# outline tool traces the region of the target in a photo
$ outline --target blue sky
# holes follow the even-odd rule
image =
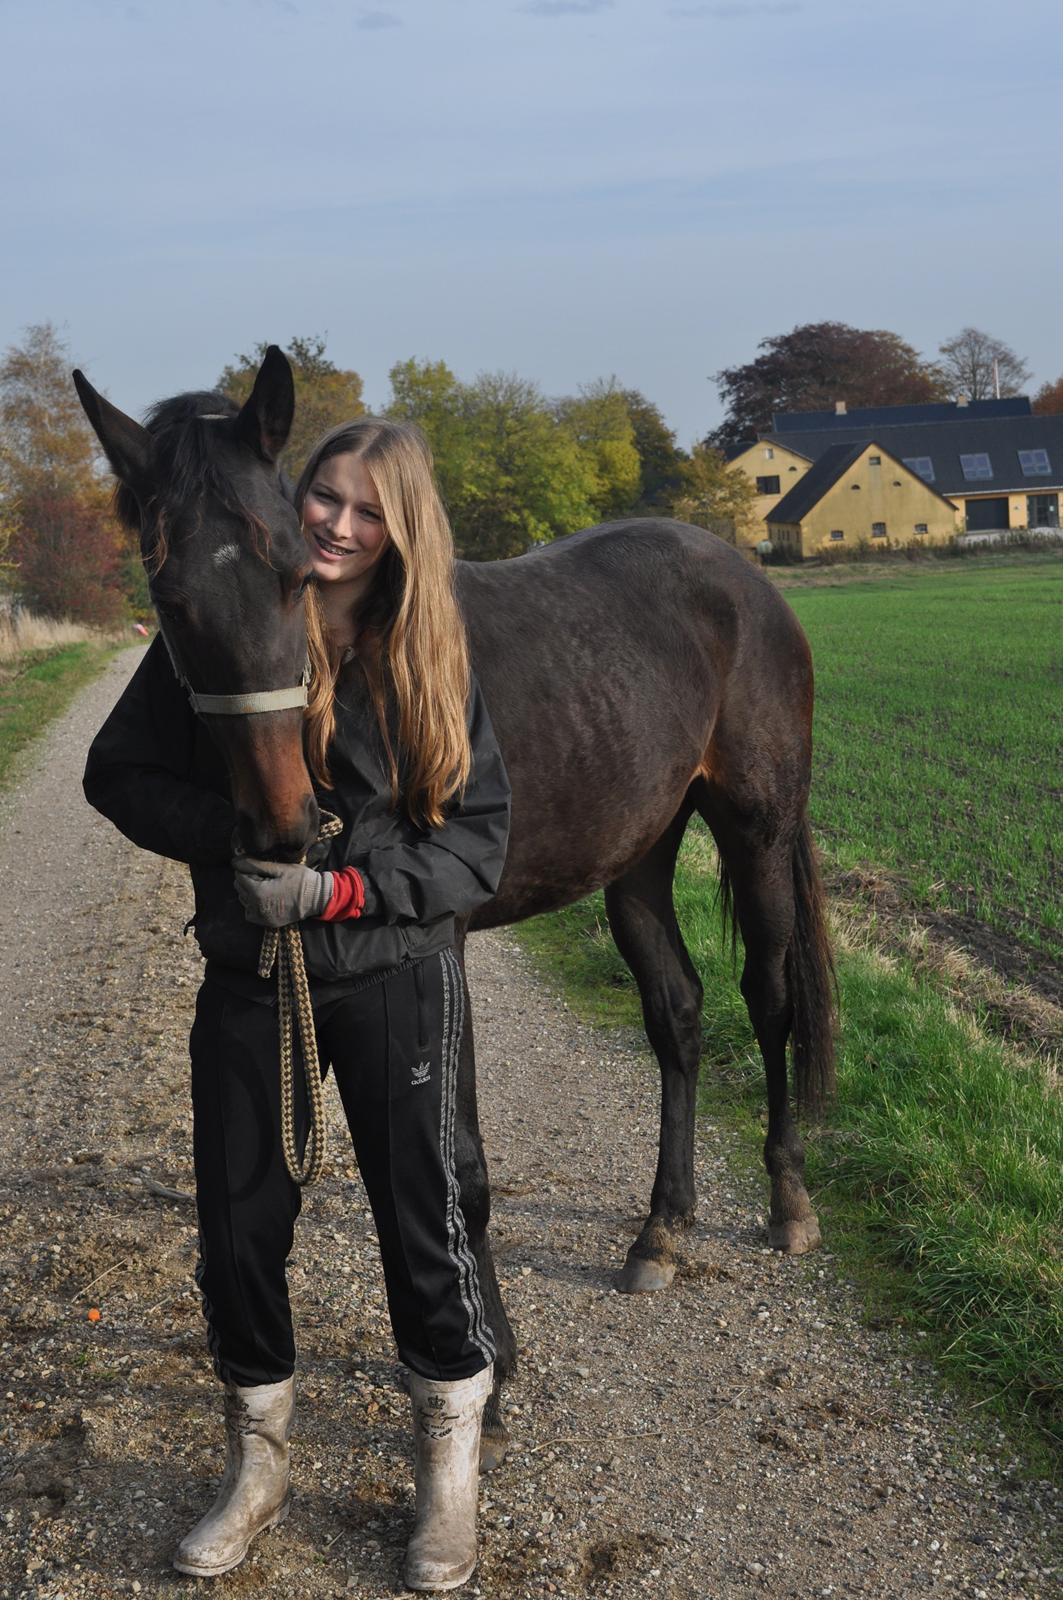
[[[876,8],[824,0],[383,0],[367,5],[310,0],[0,0],[5,92],[0,109],[0,197],[6,226],[0,340],[6,347],[32,321],[55,321],[95,383],[131,412],[164,395],[211,384],[233,353],[296,334],[326,333],[332,358],[363,373],[369,402],[385,401],[389,366],[410,356],[446,360],[460,376],[512,369],[557,395],[613,373],[657,402],[686,445],[721,416],[711,373],[752,357],[759,338],[823,317],[896,331],[925,353],[969,322],[1003,338],[1032,364],[1035,385],[1063,374],[1063,319],[1055,308],[1063,229],[1063,141],[1054,130],[1063,24],[1059,0],[886,0]]]

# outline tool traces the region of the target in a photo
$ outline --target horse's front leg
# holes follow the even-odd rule
[[[455,1141],[455,1166],[468,1240],[474,1258],[485,1320],[495,1345],[494,1384],[483,1415],[480,1459],[481,1471],[489,1472],[501,1463],[510,1445],[510,1436],[502,1417],[501,1390],[516,1370],[516,1340],[502,1301],[489,1239],[490,1195],[487,1167],[479,1128],[476,1089],[474,1037],[470,1010],[467,1001],[459,1051]],[[462,934],[457,952],[465,992],[464,938]]]
[[[694,1168],[694,1137],[697,1075],[701,1046],[701,984],[681,938],[671,896],[676,855],[690,811],[686,805],[654,848],[628,873],[605,889],[606,910],[617,947],[633,973],[640,992],[647,1034],[661,1070],[661,1121],[657,1169],[650,1202],[650,1213],[617,1278],[617,1288],[626,1293],[649,1292],[669,1286],[676,1272],[675,1239],[693,1220],[695,1205]]]

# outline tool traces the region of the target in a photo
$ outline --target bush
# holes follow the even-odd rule
[[[771,566],[792,566],[801,564],[801,557],[797,550],[787,545],[773,543],[771,549],[765,552],[761,558],[764,565]]]

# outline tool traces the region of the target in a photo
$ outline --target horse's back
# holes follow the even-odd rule
[[[457,585],[474,663],[510,774],[515,812],[510,855],[496,911],[499,922],[575,897],[615,875],[644,852],[668,824],[704,761],[735,670],[744,658],[751,677],[766,677],[754,658],[778,632],[785,644],[797,623],[774,588],[740,553],[704,530],[664,519],[639,519],[589,528],[507,562],[459,563]]]
[[[497,597],[582,595],[591,591],[616,601],[646,604],[646,582],[658,580],[667,592],[713,585],[721,592],[746,597],[775,595],[775,591],[754,566],[731,545],[706,530],[667,518],[624,519],[583,529],[506,561],[458,562],[458,591],[475,616],[481,606]]]

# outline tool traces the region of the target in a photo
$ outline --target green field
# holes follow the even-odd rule
[[[815,772],[811,812],[824,851],[843,867],[867,863],[901,874],[921,902],[971,915],[1037,955],[1063,956],[1063,560],[1050,558],[1016,563],[913,570],[885,581],[788,589],[786,595],[810,637],[816,667],[817,695]]]

